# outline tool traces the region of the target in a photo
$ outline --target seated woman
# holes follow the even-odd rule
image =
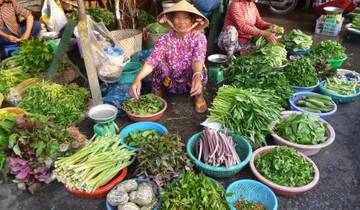
[[[40,33],[41,27],[40,23],[37,21],[34,22],[34,19],[30,11],[27,10],[22,6],[14,0],[0,0],[0,46],[2,46],[16,43],[30,38],[30,36],[36,36]],[[24,21],[19,25],[17,21],[17,16],[21,16],[27,19]]]
[[[218,44],[219,48],[227,52],[228,55],[232,55],[237,52],[243,52],[249,50],[251,46],[249,41],[252,36],[262,36],[267,39],[270,43],[274,44],[277,42],[276,39],[275,34],[265,30],[270,28],[274,31],[277,26],[264,21],[259,14],[259,12],[253,0],[233,0],[230,4],[228,8],[226,13],[223,27],[218,39]]]
[[[207,111],[207,105],[203,96],[203,91],[208,79],[206,69],[204,64],[205,60],[207,41],[205,35],[200,31],[208,25],[209,21],[193,6],[185,0],[182,0],[167,10],[161,13],[157,18],[161,24],[171,26],[174,30],[161,36],[156,44],[152,53],[147,60],[139,73],[135,79],[130,89],[130,94],[136,98],[139,96],[141,85],[141,80],[152,72],[152,91],[157,95],[162,97],[165,90],[171,93],[178,94],[189,94],[195,97],[195,110],[200,113]]]
[[[325,13],[323,10],[324,6],[325,7],[331,6],[341,8],[344,10],[344,14],[348,13],[354,10],[357,6],[358,3],[359,5],[359,0],[315,0],[313,6],[314,11],[317,16],[320,16]]]

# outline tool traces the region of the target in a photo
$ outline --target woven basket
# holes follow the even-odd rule
[[[110,33],[117,45],[122,48],[127,56],[130,56],[137,52],[141,51],[142,49],[142,31],[134,29],[122,29],[124,30],[119,30],[111,31]]]

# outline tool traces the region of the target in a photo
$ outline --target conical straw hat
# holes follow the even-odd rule
[[[157,17],[157,21],[161,24],[168,27],[169,26],[167,22],[163,23],[160,22],[160,19],[164,16],[162,15],[168,14],[174,12],[179,12],[179,11],[192,13],[193,14],[197,16],[196,19],[200,18],[203,20],[203,24],[199,24],[193,29],[196,30],[201,30],[205,28],[209,25],[209,20],[203,15],[191,4],[187,1],[185,0],[181,0],[181,1],[172,6],[164,11],[159,15]]]

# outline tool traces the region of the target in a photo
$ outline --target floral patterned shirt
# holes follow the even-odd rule
[[[192,69],[192,63],[196,61],[200,62],[204,65],[206,54],[207,46],[207,42],[206,38],[204,34],[197,31],[188,32],[182,40],[175,31],[171,31],[161,36],[157,42],[151,55],[147,59],[146,63],[155,68],[161,63],[165,63],[172,71],[172,76],[176,78],[183,75],[187,72]]]

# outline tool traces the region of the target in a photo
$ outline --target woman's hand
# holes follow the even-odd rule
[[[201,93],[203,89],[202,83],[201,80],[201,76],[203,75],[199,74],[195,74],[192,80],[192,84],[191,88],[190,93],[191,96],[195,96],[201,94]]]
[[[20,42],[22,40],[14,36],[10,35],[6,38],[11,42],[14,43]]]
[[[132,84],[130,88],[130,95],[136,99],[138,99],[140,95],[141,85],[141,81],[137,80],[135,80]]]
[[[268,41],[272,44],[276,44],[277,42],[277,40],[275,34],[267,31],[263,31],[261,32],[261,36],[263,36]]]

